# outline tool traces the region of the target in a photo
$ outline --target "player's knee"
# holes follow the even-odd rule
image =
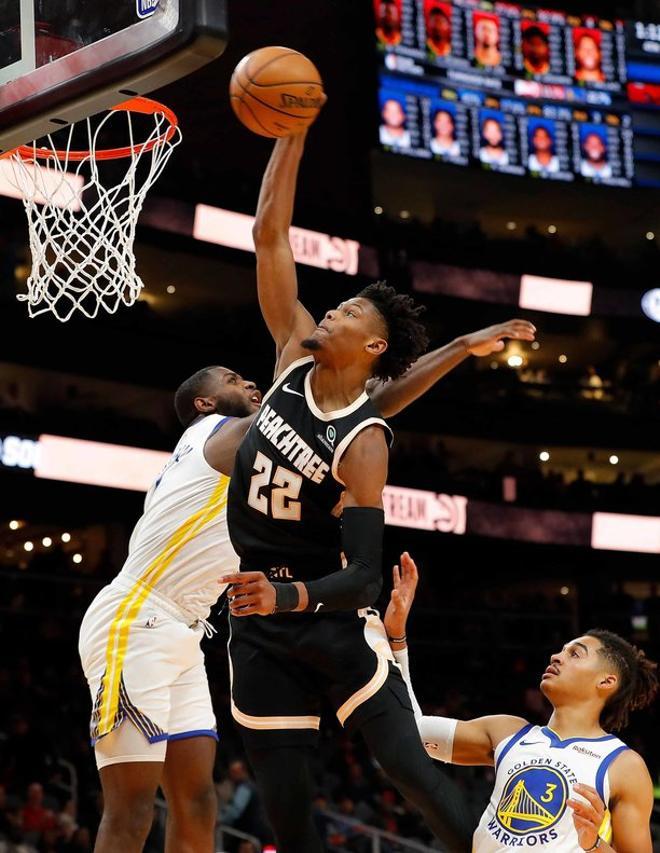
[[[179,826],[190,825],[207,828],[215,825],[217,814],[217,798],[213,783],[209,782],[185,788],[181,787],[174,791],[167,791],[166,796],[168,811],[170,816]]]
[[[186,802],[186,811],[191,819],[195,821],[197,825],[210,826],[214,826],[216,821],[217,811],[217,797],[213,783],[207,785],[201,786],[191,793]]]
[[[415,791],[417,803],[421,805],[420,800],[432,800],[437,781],[436,770],[431,759],[426,753],[417,739],[405,745],[398,744],[384,755],[378,754],[378,760],[386,774],[399,790]]]
[[[133,793],[129,802],[106,801],[102,819],[106,829],[113,833],[117,833],[117,837],[146,838],[152,826],[154,813],[154,800],[152,794],[137,794]]]

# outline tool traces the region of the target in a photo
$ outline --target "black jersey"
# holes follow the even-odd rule
[[[310,580],[338,569],[341,565],[339,503],[344,486],[339,479],[338,468],[341,458],[355,437],[366,427],[376,424],[381,425],[391,439],[391,431],[365,392],[349,406],[341,410],[325,413],[318,409],[313,398],[310,381],[314,360],[311,356],[294,362],[281,374],[262,402],[261,409],[239,448],[229,490],[228,517],[230,537],[245,569],[267,571],[275,567],[282,567],[281,579]],[[295,567],[295,573],[288,574],[284,567]]]

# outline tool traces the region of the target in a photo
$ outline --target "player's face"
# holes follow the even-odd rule
[[[553,141],[551,136],[547,129],[540,127],[536,129],[533,135],[533,144],[536,151],[541,152],[546,152],[552,149]]]
[[[552,703],[559,702],[589,700],[605,691],[612,691],[612,677],[616,677],[615,671],[607,665],[607,661],[599,652],[602,643],[594,637],[581,636],[565,645],[562,650],[552,655],[548,666],[541,678],[540,688],[543,693]],[[609,684],[607,688],[604,683],[606,679]]]
[[[437,114],[434,122],[434,126],[437,136],[441,138],[445,138],[449,137],[453,139],[454,135],[454,124],[452,116],[448,112],[442,111]]]
[[[500,124],[495,119],[490,119],[485,122],[483,126],[483,136],[491,147],[501,147],[503,138],[502,130]]]
[[[594,71],[600,69],[601,57],[600,48],[595,39],[590,36],[583,36],[578,43],[576,51],[576,57],[581,68],[588,71]]]
[[[226,368],[220,367],[214,370],[209,378],[204,399],[211,402],[216,413],[234,417],[247,417],[259,410],[261,403],[261,393],[256,387],[255,383],[244,379],[238,374]]]
[[[356,297],[327,312],[310,337],[303,345],[313,351],[325,352],[331,355],[336,362],[343,364],[351,364],[363,354],[374,356],[380,355],[387,345],[386,340],[384,322],[378,310],[370,300],[360,297]]]
[[[584,141],[583,146],[587,159],[593,162],[601,162],[605,159],[606,147],[601,137],[598,134],[594,133],[588,135]]]
[[[451,35],[451,24],[445,15],[437,12],[431,14],[429,18],[429,23],[428,34],[430,39],[437,44],[443,44],[449,42]]]
[[[380,25],[384,32],[393,32],[398,28],[399,20],[398,7],[393,3],[382,3],[380,7],[379,21]]]
[[[475,37],[478,44],[485,48],[493,48],[497,46],[499,41],[499,30],[497,25],[494,21],[481,19],[478,23],[475,30]]]
[[[547,42],[539,36],[533,36],[523,41],[523,53],[525,57],[533,67],[547,66],[549,59],[549,46]]]
[[[386,126],[391,127],[399,128],[404,125],[406,118],[405,114],[399,102],[393,99],[388,99],[383,106],[382,115],[383,121]]]

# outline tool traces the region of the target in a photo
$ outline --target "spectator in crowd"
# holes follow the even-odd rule
[[[26,803],[22,810],[22,825],[25,832],[29,833],[40,834],[45,832],[54,828],[56,824],[56,820],[53,811],[44,806],[44,794],[43,787],[39,782],[34,782],[28,786]]]
[[[245,762],[241,760],[235,760],[230,763],[228,775],[234,786],[233,796],[230,802],[225,805],[220,813],[220,823],[254,836],[263,841],[270,840],[271,833],[264,819],[259,796],[256,786],[249,774]]]
[[[582,395],[585,399],[602,400],[604,395],[604,384],[603,380],[598,374],[594,365],[587,366],[587,372],[582,381],[582,385],[586,388],[582,391]]]

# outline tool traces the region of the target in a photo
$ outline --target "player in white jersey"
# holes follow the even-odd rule
[[[200,641],[211,629],[206,620],[221,591],[217,578],[239,566],[229,539],[226,521],[228,477],[233,450],[221,436],[237,422],[224,426],[230,416],[246,420],[259,409],[261,397],[254,384],[219,366],[197,372],[179,387],[174,403],[185,430],[171,457],[147,494],[143,514],[131,537],[127,560],[117,577],[96,596],[84,617],[80,633],[79,652],[93,700],[91,735],[104,793],[104,810],[95,848],[96,853],[141,851],[151,826],[155,794],[161,785],[168,800],[167,853],[212,853],[217,805],[212,775],[217,735]]]
[[[554,709],[547,726],[532,725],[526,719],[505,715],[489,716],[464,722],[435,716],[423,716],[414,695],[409,672],[406,632],[406,621],[413,602],[417,580],[417,567],[407,553],[394,570],[394,588],[384,621],[390,644],[411,693],[421,737],[430,756],[454,764],[495,766],[495,789],[473,837],[473,853],[505,853],[516,849],[561,853],[588,851],[627,853],[652,853],[650,817],[653,806],[653,784],[644,760],[612,733],[626,726],[630,712],[650,705],[658,691],[657,665],[618,635],[595,629],[568,643],[552,657],[539,686]]]

